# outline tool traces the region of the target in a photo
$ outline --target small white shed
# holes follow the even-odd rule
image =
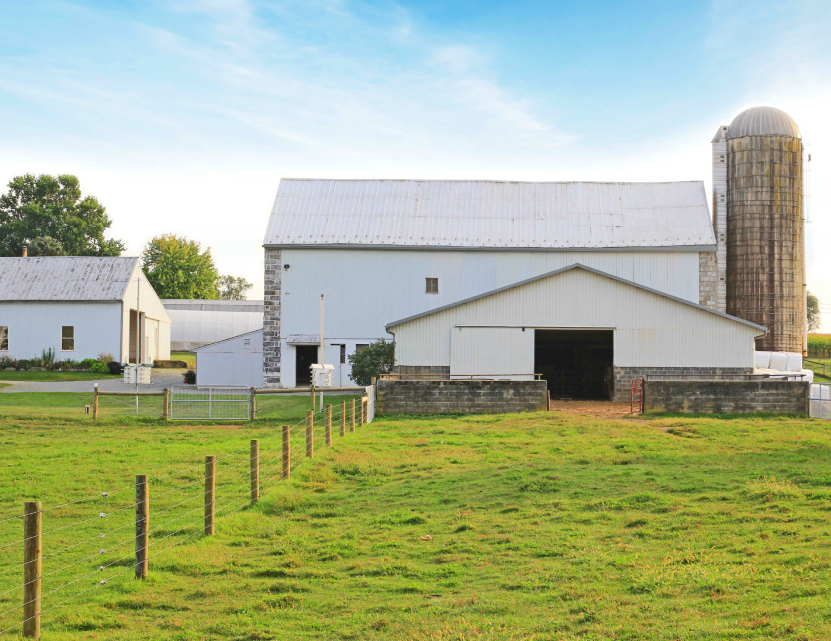
[[[22,359],[40,356],[43,350],[54,349],[58,360],[95,358],[104,353],[123,363],[132,362],[149,363],[170,358],[170,319],[152,286],[143,273],[138,257],[62,257],[42,257],[0,258],[0,354]]]
[[[196,376],[198,385],[242,385],[259,388],[263,386],[263,329],[253,331],[203,346],[192,350],[197,355]]]

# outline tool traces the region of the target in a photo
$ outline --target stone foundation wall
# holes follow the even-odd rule
[[[646,378],[650,376],[683,376],[687,378],[698,376],[705,378],[720,375],[726,375],[735,376],[744,375],[748,376],[753,374],[753,368],[728,368],[706,367],[689,368],[675,367],[622,367],[614,366],[614,395],[612,401],[629,401],[631,394],[631,385],[633,380],[637,378]]]
[[[281,350],[280,346],[281,320],[281,293],[282,259],[280,250],[265,248],[264,283],[264,323],[263,346],[263,387],[281,387]]]
[[[764,379],[748,381],[647,381],[645,387],[645,409],[650,410],[657,410],[688,413],[719,414],[769,413],[808,415],[809,382],[805,381],[788,381]]]
[[[473,414],[545,411],[547,407],[547,385],[545,381],[452,381],[448,380],[432,381],[404,381],[382,380],[377,383],[376,413],[381,414],[427,414],[458,413]]]
[[[717,260],[715,252],[699,252],[699,304],[715,310],[717,305],[717,284],[718,280],[717,269]]]

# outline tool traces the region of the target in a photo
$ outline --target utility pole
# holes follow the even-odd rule
[[[323,372],[322,366],[324,365],[324,294],[321,294],[320,301],[320,337],[319,360],[319,365],[321,365],[321,372]],[[323,404],[323,393],[321,390],[320,395],[320,410],[322,413],[324,409]]]

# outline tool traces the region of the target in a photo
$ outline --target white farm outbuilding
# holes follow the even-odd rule
[[[129,362],[152,363],[155,359],[166,360],[170,358],[170,319],[151,285],[144,275],[138,257],[24,257],[20,258],[0,258],[0,354],[26,359],[41,355],[43,350],[54,348],[57,360],[95,358],[104,353],[123,363]]]
[[[198,385],[245,385],[251,387],[262,387],[263,377],[263,329],[254,331],[193,349],[197,356],[196,373]]]
[[[643,371],[674,373],[680,372],[749,374],[754,370],[754,339],[766,333],[763,327],[607,273],[577,264],[388,324],[387,330],[396,337],[396,362],[403,371],[425,371],[449,374],[449,378],[488,377],[532,380],[535,374],[542,374],[552,387],[566,395],[626,398],[631,380]]]
[[[171,319],[171,350],[176,351],[189,351],[199,347],[263,328],[263,301],[249,300],[210,300],[188,299],[163,299],[162,303]]]

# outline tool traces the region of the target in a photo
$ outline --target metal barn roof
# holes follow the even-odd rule
[[[728,139],[750,136],[778,135],[801,139],[800,131],[795,121],[784,111],[771,107],[760,106],[748,109],[737,115],[730,125],[726,135]]]
[[[235,312],[239,313],[246,312],[264,312],[264,301],[260,300],[184,299],[162,299],[162,303],[167,310],[194,311],[204,311]]]
[[[467,181],[283,179],[280,184],[265,235],[264,246],[353,246],[482,249],[564,249],[713,247],[716,243],[702,181],[661,183],[519,182]]]
[[[129,281],[135,270],[139,259],[135,257],[28,257],[24,258],[0,258],[0,301],[117,301],[123,298]]]

